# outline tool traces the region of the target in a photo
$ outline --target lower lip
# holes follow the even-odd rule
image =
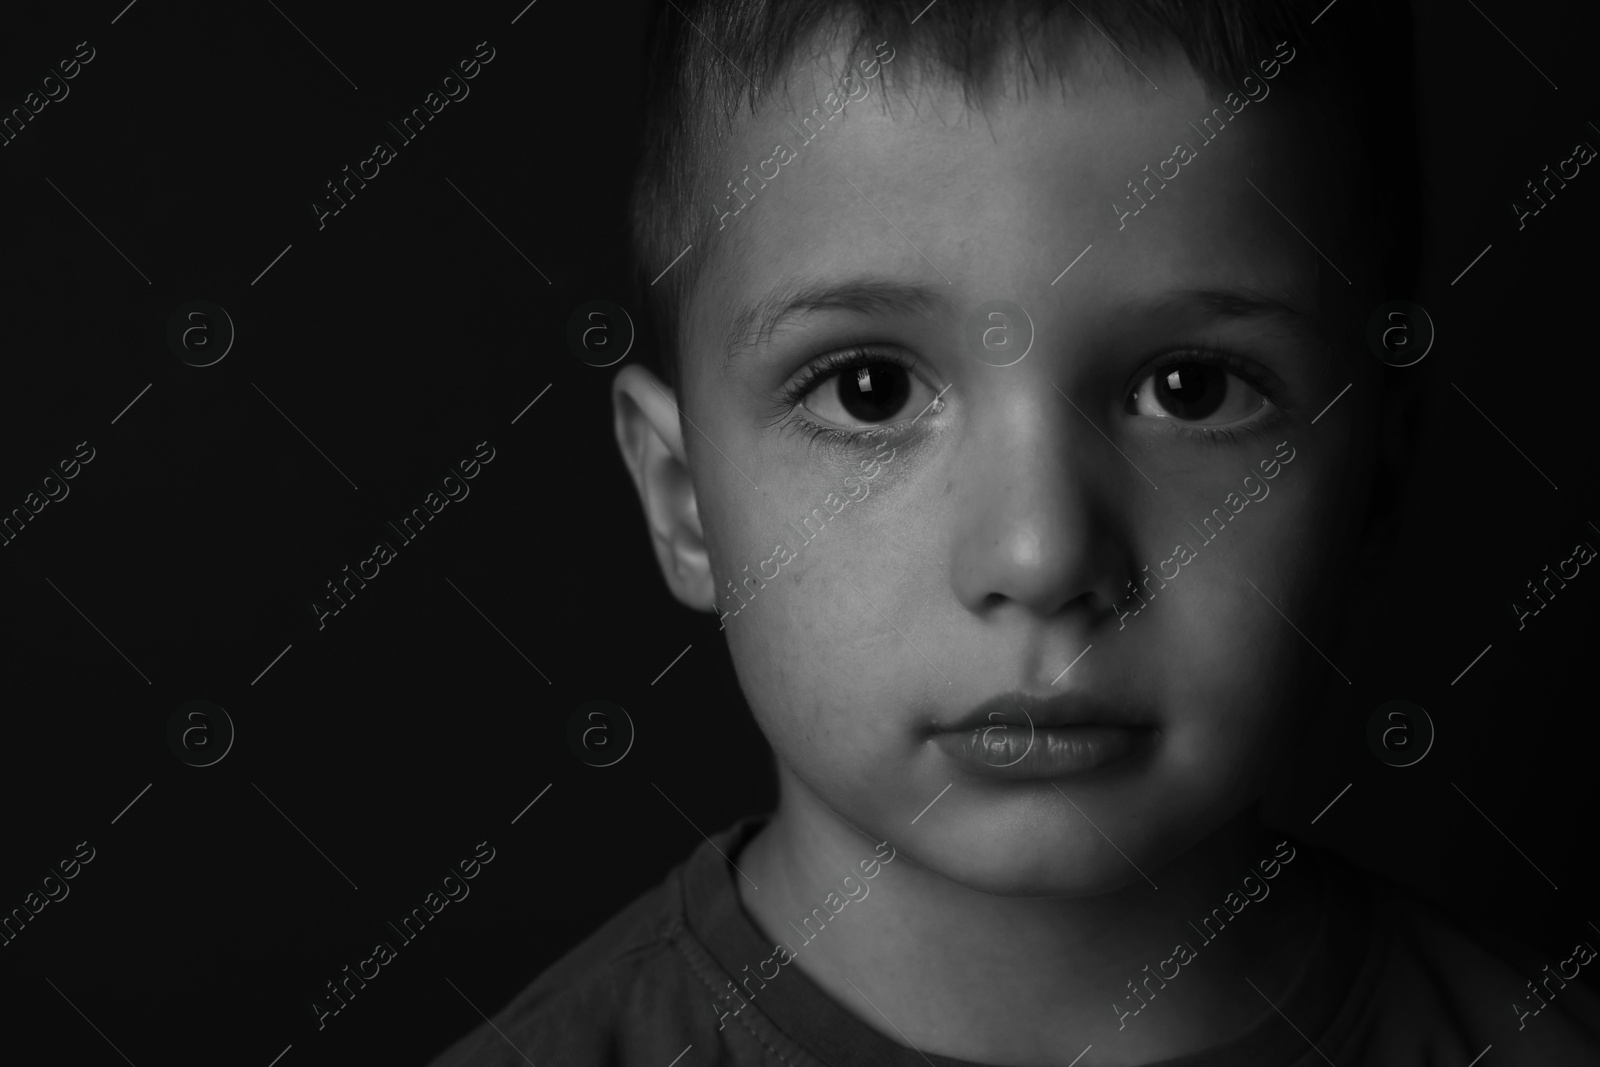
[[[1083,725],[1032,729],[1014,726],[977,728],[972,730],[937,734],[931,739],[944,753],[974,773],[1003,779],[1040,779],[1066,776],[1095,770],[1131,756],[1146,748],[1155,735],[1150,729],[1102,725]]]

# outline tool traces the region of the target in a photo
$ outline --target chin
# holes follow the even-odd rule
[[[1083,898],[1113,893],[1131,886],[1150,885],[1123,854],[1062,801],[1063,813],[1030,817],[1003,813],[947,812],[947,822],[904,835],[895,844],[911,862],[973,891],[1002,896]],[[1107,830],[1148,875],[1155,863],[1135,830],[1123,828]]]

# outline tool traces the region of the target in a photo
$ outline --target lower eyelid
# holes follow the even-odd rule
[[[1191,440],[1217,445],[1236,442],[1238,434],[1248,434],[1259,440],[1263,440],[1278,426],[1284,414],[1283,409],[1268,400],[1252,417],[1249,421],[1212,427],[1194,426],[1175,424],[1175,430],[1179,435]]]
[[[893,441],[898,448],[921,436],[926,431],[920,429],[904,441],[895,440],[906,432],[914,416],[883,425],[853,430],[824,426],[800,414],[801,408],[797,406],[784,417],[781,432],[809,434],[810,443],[839,451],[850,450],[855,451],[866,450],[883,440]]]

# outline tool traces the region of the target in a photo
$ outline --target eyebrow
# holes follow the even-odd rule
[[[793,318],[806,313],[820,311],[843,311],[863,314],[884,313],[921,314],[951,310],[948,288],[906,284],[875,277],[862,277],[839,282],[804,281],[783,287],[748,305],[736,315],[729,328],[724,365],[725,371],[740,356],[770,339],[773,332]]]
[[[770,339],[773,332],[797,316],[814,311],[845,311],[863,314],[882,313],[922,314],[952,309],[947,288],[911,285],[865,276],[840,283],[802,282],[781,288],[748,305],[737,314],[729,327],[724,364],[725,371],[741,356]],[[1233,288],[1193,288],[1162,294],[1153,300],[1136,299],[1123,301],[1113,306],[1117,315],[1147,315],[1153,313],[1199,311],[1224,319],[1275,318],[1286,321],[1300,331],[1326,337],[1330,332],[1321,316],[1289,300],[1258,289],[1241,287]]]
[[[1324,337],[1330,336],[1331,332],[1322,316],[1314,310],[1301,307],[1291,299],[1248,287],[1232,288],[1195,288],[1162,294],[1152,301],[1136,300],[1122,302],[1116,307],[1119,314],[1140,315],[1200,311],[1222,319],[1274,318],[1284,320],[1302,332]]]

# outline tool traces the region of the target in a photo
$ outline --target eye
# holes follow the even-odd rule
[[[1212,425],[1226,425],[1248,418],[1264,406],[1267,400],[1257,389],[1238,375],[1214,363],[1192,358],[1169,363],[1157,369],[1138,383],[1129,398],[1128,409],[1132,414]]]
[[[925,406],[932,397],[931,390],[904,366],[883,356],[860,352],[841,354],[812,369],[800,385],[803,391],[798,401],[807,412],[825,423],[848,428],[885,423],[912,413],[913,405]],[[930,394],[919,399],[921,392]]]

